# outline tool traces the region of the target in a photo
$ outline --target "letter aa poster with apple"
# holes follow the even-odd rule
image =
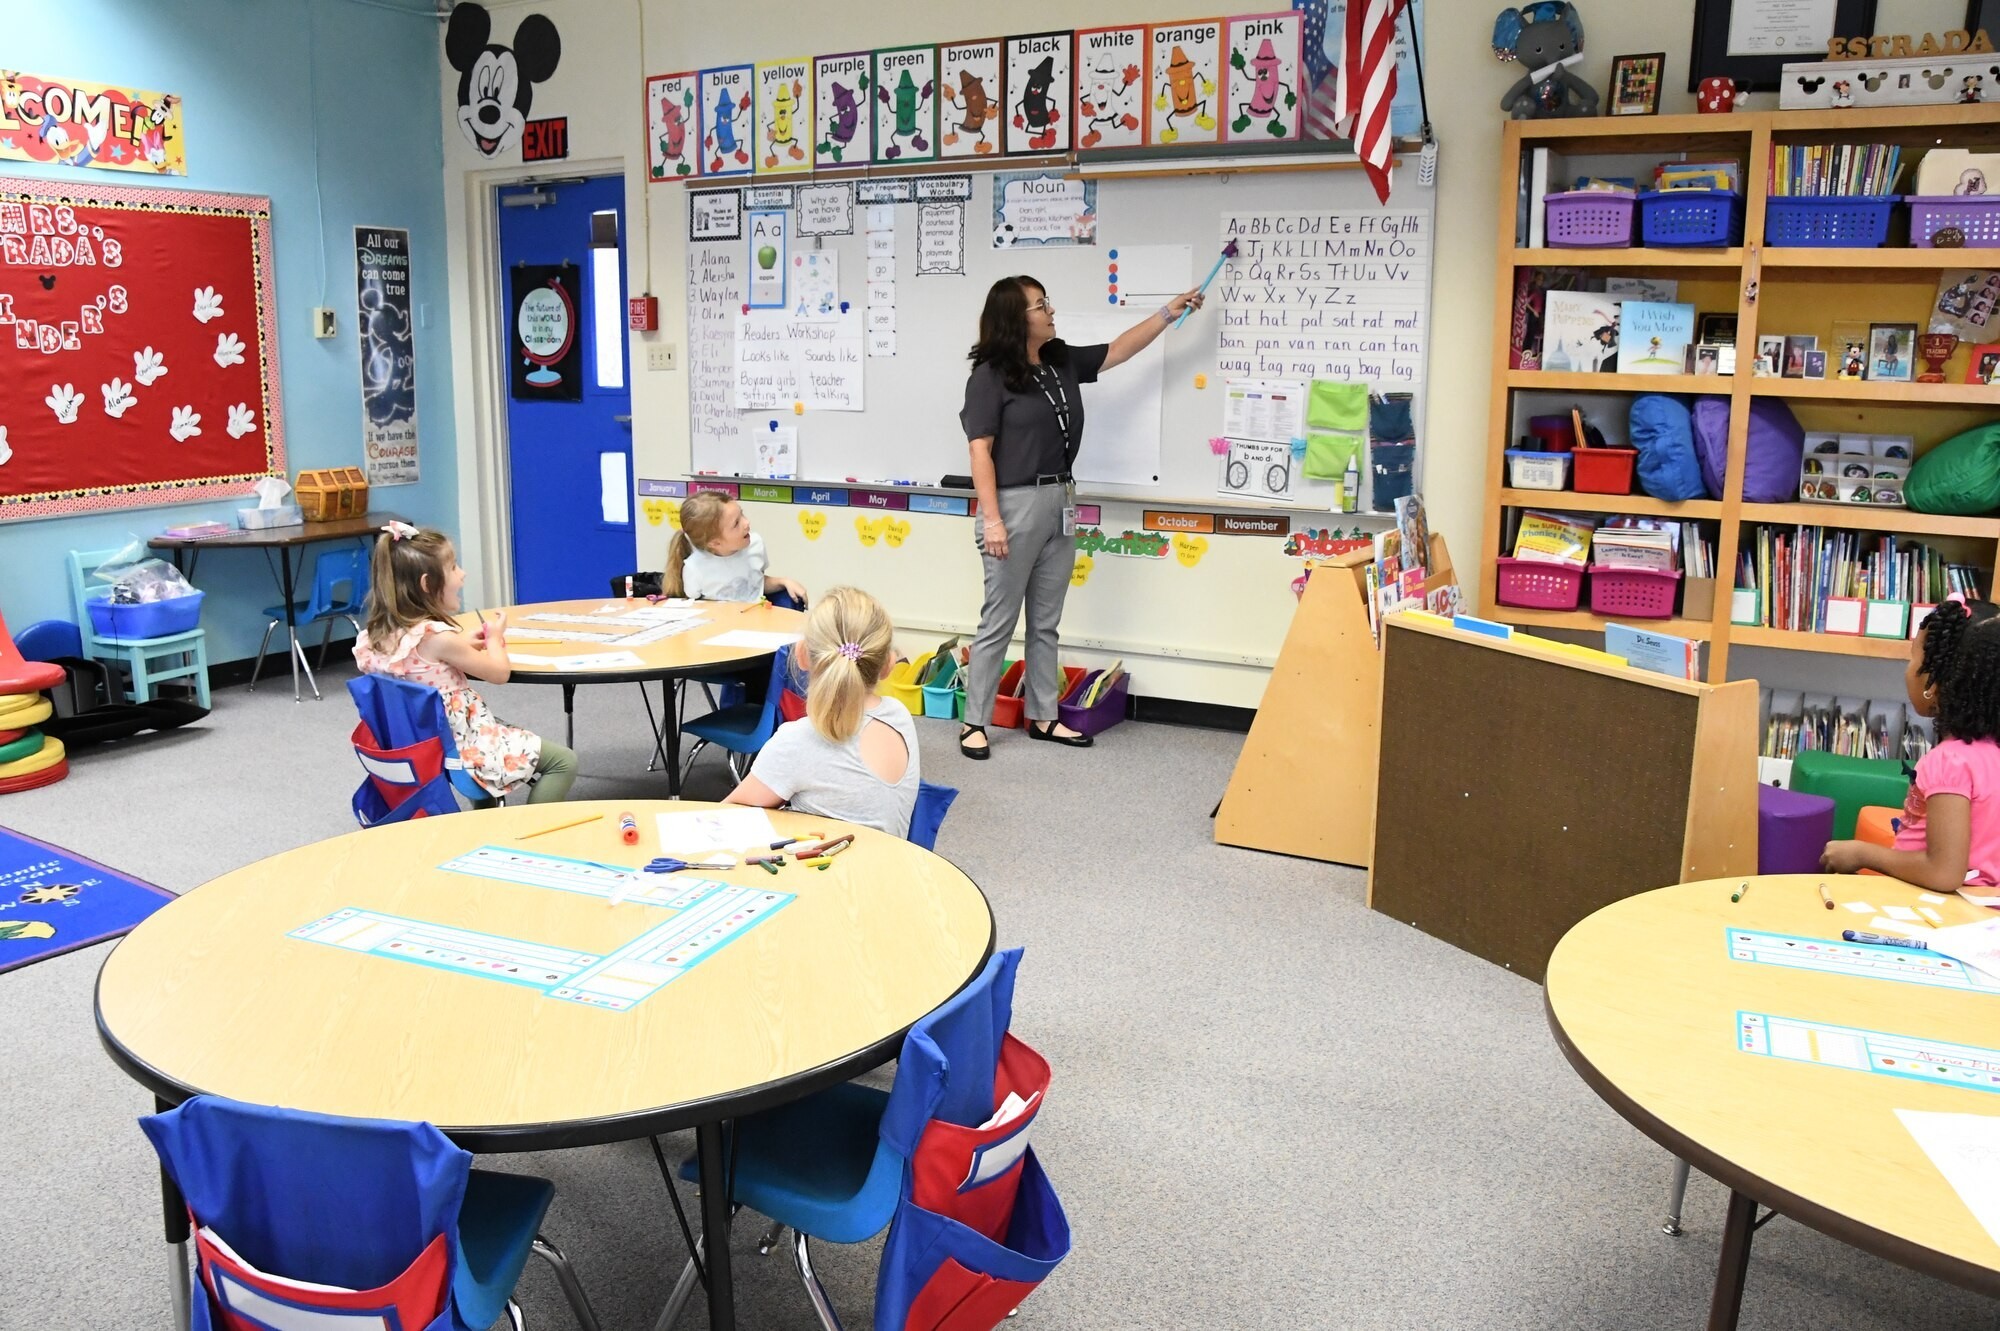
[[[0,177],[0,436],[0,519],[39,517],[248,494],[259,477],[285,474],[269,199],[260,197]]]

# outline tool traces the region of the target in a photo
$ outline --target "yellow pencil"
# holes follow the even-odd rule
[[[515,840],[524,840],[601,820],[606,815],[599,813],[590,816],[550,826],[516,837]]]
[[[767,598],[759,598],[758,600],[745,604],[738,612],[743,613],[764,606],[768,604]]]

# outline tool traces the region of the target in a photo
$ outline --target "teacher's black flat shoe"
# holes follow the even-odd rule
[[[983,726],[968,726],[962,726],[959,738],[959,745],[961,752],[965,757],[975,760],[985,760],[990,757],[990,744]],[[988,742],[976,747],[967,744],[966,740],[975,734]]]
[[[1051,742],[1073,747],[1090,747],[1094,743],[1091,736],[1079,734],[1065,736],[1055,733],[1055,722],[1040,726],[1031,723],[1028,727],[1029,737],[1034,740]]]

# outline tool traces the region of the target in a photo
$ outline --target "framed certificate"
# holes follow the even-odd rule
[[[1703,78],[1722,76],[1733,79],[1741,91],[1775,91],[1785,63],[1824,60],[1832,38],[1874,35],[1877,0],[1696,0],[1695,24],[1687,88],[1693,93]]]

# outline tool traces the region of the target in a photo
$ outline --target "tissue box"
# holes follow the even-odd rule
[[[237,510],[240,528],[247,531],[302,525],[306,520],[299,505],[287,505],[271,508],[241,508]]]
[[[367,511],[369,486],[364,474],[359,468],[343,467],[300,471],[294,490],[295,496],[308,521],[323,521],[364,516]]]

